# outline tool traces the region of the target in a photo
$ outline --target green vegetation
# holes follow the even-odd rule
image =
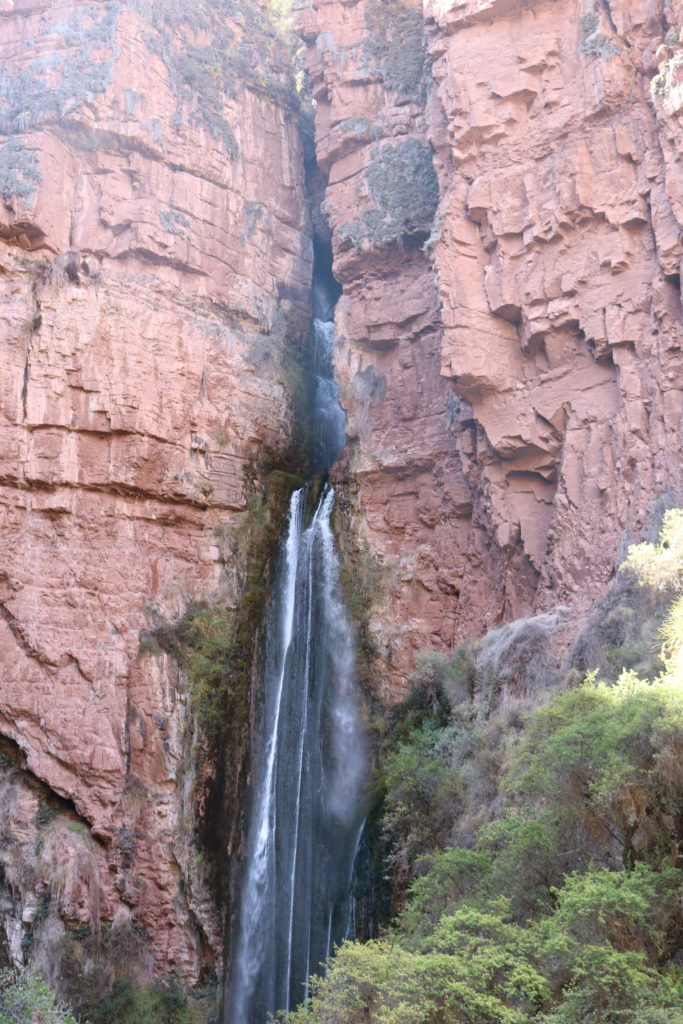
[[[597,12],[593,11],[581,17],[581,36],[580,51],[590,57],[606,60],[621,52],[621,48],[617,39],[599,32],[600,20]]]
[[[249,769],[250,718],[253,704],[261,695],[253,692],[252,674],[260,656],[258,640],[270,590],[270,565],[282,534],[291,491],[303,483],[298,477],[280,470],[269,471],[266,463],[254,468],[254,478],[263,480],[262,492],[254,494],[248,511],[234,517],[240,521],[236,529],[217,529],[217,540],[224,547],[229,565],[238,567],[236,606],[191,604],[183,615],[173,624],[156,617],[154,627],[141,635],[140,654],[158,654],[161,650],[171,655],[185,671],[189,686],[188,701],[195,728],[192,732],[192,760],[195,767],[196,842],[205,859],[205,878],[222,910],[229,899],[229,872],[225,871],[224,852],[226,844],[239,841],[245,810],[244,790]],[[285,462],[287,453],[270,457]]]
[[[683,588],[683,509],[668,509],[664,514],[661,534],[658,544],[645,543],[632,546],[629,550],[628,556],[620,570],[634,572],[642,586],[651,586],[662,592],[675,593]]]
[[[425,81],[426,47],[423,15],[421,9],[406,7],[394,0],[370,0],[365,9],[365,19],[368,35],[363,46],[364,56],[380,73],[387,89],[395,91],[401,96],[414,101],[424,89]]]
[[[171,207],[167,210],[162,210],[158,212],[159,220],[165,230],[180,237],[187,237],[186,230],[190,225],[188,218],[179,211]]]
[[[59,817],[60,813],[60,808],[46,804],[41,804],[36,813],[34,821],[37,827],[41,829],[46,827]]]
[[[352,551],[346,550],[341,572],[341,579],[347,607],[355,626],[358,659],[357,668],[359,679],[365,686],[366,691],[370,690],[372,662],[376,655],[376,644],[370,632],[370,613],[373,601],[382,590],[386,570],[383,564],[366,547],[362,549],[357,547]]]
[[[238,83],[245,83],[252,89],[285,106],[296,106],[298,102],[291,66],[283,57],[292,46],[290,6],[280,0],[274,0],[270,7],[252,2],[236,3],[232,0],[196,0],[191,4],[180,3],[176,0],[126,0],[126,4],[137,11],[153,30],[147,37],[149,47],[162,58],[168,72],[170,86],[178,101],[178,107],[189,105],[191,119],[205,127],[234,160],[239,156],[239,149],[233,130],[225,115],[225,97],[235,97]],[[242,32],[235,32],[230,23],[244,27]]]
[[[128,978],[113,983],[105,998],[96,999],[90,1006],[87,1017],[78,1017],[86,1024],[206,1024],[208,1007],[200,1002],[191,1000],[174,979],[168,979],[153,986],[142,988],[135,988]]]
[[[33,1022],[44,1024],[78,1024],[71,1012],[63,1006],[38,972],[26,970],[17,972],[0,968],[0,1024],[27,1024]]]
[[[42,180],[35,154],[27,149],[19,140],[13,138],[4,143],[0,148],[0,196],[8,203],[14,197],[25,200],[30,203],[35,195],[36,187]]]
[[[237,607],[190,605],[184,615],[174,623],[160,622],[141,637],[142,653],[157,653],[162,650],[174,657],[188,673],[190,707],[198,722],[206,739],[211,743],[221,734],[229,749],[239,749],[248,726],[252,669],[255,636],[262,621],[269,592],[268,566],[278,544],[290,495],[302,483],[297,476],[280,471],[272,471],[266,476],[264,494],[253,499],[250,508],[243,514],[234,538],[234,554],[236,562],[243,570]]]
[[[338,124],[338,129],[342,135],[358,139],[369,140],[375,137],[376,128],[368,118],[364,117],[351,117],[343,120]]]
[[[113,60],[99,58],[103,50],[113,51],[120,5],[109,3],[74,10],[66,22],[47,21],[41,31],[42,36],[58,36],[63,40],[64,48],[55,52],[51,43],[49,51],[13,73],[5,69],[0,69],[0,132],[7,135],[28,131],[47,121],[58,120],[105,90],[112,81]],[[48,72],[52,76],[59,73],[59,85],[45,84]]]
[[[364,175],[374,207],[365,212],[360,220],[343,224],[338,229],[339,241],[347,241],[357,250],[363,241],[368,241],[374,245],[385,245],[404,236],[428,237],[439,201],[439,189],[430,149],[414,137],[394,143],[385,143],[374,148],[371,155],[371,161]]]
[[[293,1024],[513,1024],[683,1024],[683,973],[677,956],[683,940],[683,669],[683,512],[667,512],[661,542],[631,548],[624,570],[638,577],[617,585],[621,605],[641,591],[663,607],[660,660],[649,679],[625,668],[614,682],[602,681],[594,670],[575,687],[557,691],[557,678],[549,677],[550,691],[542,692],[543,641],[533,619],[458,651],[451,659],[429,657],[418,667],[411,695],[393,714],[383,740],[384,833],[391,846],[396,879],[395,918],[383,937],[364,944],[349,941],[336,951],[325,977],[314,978],[309,1005],[282,1017]],[[601,650],[595,642],[581,648],[581,657]]]
[[[152,960],[148,933],[134,922],[115,926],[105,926],[97,939],[88,928],[66,933],[53,947],[50,957],[51,966],[60,980],[60,991],[71,1008],[78,1024],[206,1024],[216,1004],[215,991],[189,994],[175,976],[167,976],[150,985],[139,985],[141,974],[149,976]]]

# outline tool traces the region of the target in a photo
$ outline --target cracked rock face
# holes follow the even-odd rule
[[[361,540],[384,562],[384,584],[374,602],[375,637],[382,662],[391,668],[391,693],[401,694],[416,649],[444,649],[499,622],[566,604],[579,616],[603,591],[627,543],[641,537],[653,509],[681,499],[682,334],[680,284],[681,234],[680,139],[683,3],[654,0],[585,0],[569,6],[553,0],[427,0],[426,4],[362,1],[318,3],[299,16],[317,107],[318,160],[328,179],[325,207],[333,232],[335,271],[345,291],[338,309],[337,371],[352,438],[346,477]],[[407,140],[431,155],[438,179],[438,205],[432,202],[430,179],[404,159],[405,175],[383,176],[393,200],[377,197],[381,155],[391,146],[398,160]],[[424,67],[407,58],[424,52]]]
[[[220,960],[221,928],[192,843],[193,781],[188,766],[186,697],[178,667],[165,655],[140,654],[140,632],[161,616],[173,621],[192,600],[236,600],[238,576],[216,537],[228,538],[247,505],[259,457],[288,445],[290,402],[280,367],[285,347],[308,329],[311,249],[305,226],[300,145],[289,76],[280,44],[259,8],[246,3],[232,18],[225,3],[193,3],[185,14],[170,2],[90,3],[18,0],[0,13],[0,300],[0,733],[22,747],[28,774],[68,801],[96,842],[103,922],[129,914],[149,932],[156,965],[196,980]],[[12,899],[37,900],[29,885]],[[253,52],[266,55],[256,68]]]
[[[187,701],[181,671],[167,655],[140,651],[140,632],[159,621],[176,619],[192,600],[238,600],[241,567],[228,555],[264,455],[288,445],[291,416],[282,355],[307,332],[312,250],[305,223],[302,156],[283,50],[256,6],[199,0],[184,13],[170,0],[87,3],[74,0],[16,0],[0,5],[0,199],[0,736],[17,745],[0,773],[0,795],[15,822],[3,836],[0,957],[20,958],[29,941],[57,940],[68,929],[139,922],[151,936],[145,971],[176,969],[191,981],[207,975],[220,960],[221,926],[191,839],[196,781],[189,766]],[[342,513],[373,573],[371,633],[390,700],[402,695],[418,649],[446,650],[500,622],[566,605],[578,616],[602,593],[626,544],[642,535],[653,509],[681,499],[681,142],[683,4],[675,0],[427,0],[331,0],[306,7],[299,16],[316,107],[317,152],[338,281],[336,373],[348,419],[349,450],[337,469]],[[51,864],[66,863],[68,882],[44,916]]]

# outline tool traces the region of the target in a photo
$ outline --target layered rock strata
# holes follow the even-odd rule
[[[384,566],[384,588],[374,605],[379,658],[390,665],[393,692],[400,693],[416,649],[447,647],[501,621],[566,604],[580,615],[602,594],[627,543],[640,536],[654,507],[681,498],[681,255],[679,54],[683,4],[651,1],[561,4],[551,0],[430,1],[424,6],[372,0],[351,3],[316,3],[299,14],[317,110],[318,159],[328,178],[326,208],[333,233],[336,274],[345,291],[338,308],[337,370],[351,438],[348,474],[361,542]]]
[[[436,280],[424,243],[430,234],[438,201],[438,184],[429,137],[429,80],[422,9],[392,3],[322,4],[299,12],[298,29],[308,43],[307,65],[316,107],[316,155],[328,183],[323,209],[331,225],[335,275],[344,290],[337,307],[337,352],[335,369],[348,419],[348,461],[340,470],[345,524],[357,534],[354,574],[372,570],[375,591],[370,633],[388,682],[387,694],[400,694],[417,648],[450,648],[459,637],[458,609],[471,608],[470,633],[496,617],[497,569],[489,558],[485,520],[465,477],[454,434],[458,413],[456,396],[441,374],[441,325]],[[466,577],[466,569],[479,555],[479,572]]]
[[[46,822],[28,813],[40,785],[82,830],[59,830],[71,881],[92,896],[79,902],[58,895],[58,930],[132,921],[149,934],[153,969],[178,970],[191,981],[212,970],[221,954],[221,927],[193,841],[194,790],[183,677],[171,657],[140,652],[140,634],[156,622],[177,619],[191,600],[237,601],[243,569],[228,555],[265,457],[283,452],[290,440],[291,397],[285,363],[308,330],[311,252],[305,221],[300,144],[291,73],[281,40],[257,5],[200,2],[185,9],[171,2],[88,3],[71,0],[16,0],[12,11],[0,14],[0,341],[3,372],[0,405],[0,733],[21,748],[5,767],[15,803],[23,809],[10,826],[9,846],[34,846]],[[4,870],[4,923],[15,960],[21,956],[21,937],[36,930],[35,907],[45,903],[48,872],[38,870],[24,883]]]
[[[83,930],[140,927],[149,937],[140,970],[177,969],[192,982],[215,969],[222,931],[193,837],[195,794],[184,676],[170,656],[140,649],[140,631],[177,619],[192,599],[238,603],[245,567],[232,553],[262,467],[291,442],[291,349],[305,336],[309,316],[311,249],[305,223],[302,160],[287,55],[257,7],[206,0],[183,12],[171,1],[14,0],[0,11],[0,309],[3,376],[0,403],[0,735],[0,799],[8,820],[0,850],[1,956],[19,961],[30,948]],[[658,1],[457,0],[453,3],[320,0],[299,13],[316,111],[317,161],[327,183],[325,206],[342,297],[337,307],[337,375],[348,418],[349,452],[337,469],[348,556],[372,604],[370,637],[385,679],[384,700],[402,695],[418,649],[445,650],[504,621],[566,605],[579,617],[602,593],[627,542],[641,535],[654,508],[681,498],[681,239],[680,136],[683,3]]]

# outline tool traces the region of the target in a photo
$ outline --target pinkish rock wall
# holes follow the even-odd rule
[[[193,837],[198,783],[188,754],[191,732],[182,676],[169,656],[140,652],[140,633],[157,621],[177,619],[191,599],[238,603],[243,566],[231,554],[265,455],[284,451],[291,441],[291,375],[283,363],[308,329],[311,264],[301,151],[288,54],[256,5],[213,2],[17,0],[0,5],[0,414],[0,734],[10,742],[0,766],[0,801],[10,823],[1,845],[4,950],[19,958],[25,938],[56,942],[65,928],[142,925],[152,937],[144,970],[178,969],[191,981],[214,969],[220,957],[221,928]],[[327,182],[325,202],[339,284],[337,374],[348,419],[349,449],[337,468],[348,549],[372,603],[369,630],[387,700],[402,694],[418,650],[446,650],[502,621],[567,604],[580,616],[604,590],[625,542],[640,535],[657,500],[681,498],[681,203],[680,136],[683,3],[660,0],[460,0],[420,4],[393,0],[320,0],[298,13],[316,109],[317,160]],[[66,865],[47,936],[38,929],[57,862]]]
[[[401,693],[416,649],[448,647],[501,621],[567,604],[579,615],[603,592],[626,542],[639,536],[657,499],[680,499],[682,388],[680,134],[683,4],[653,0],[585,0],[567,5],[553,0],[434,0],[421,7],[388,0],[320,1],[298,14],[317,106],[318,159],[328,178],[326,209],[332,226],[336,273],[345,291],[338,308],[337,370],[352,439],[345,476],[361,546],[384,562],[384,585],[374,600],[373,626],[379,659],[391,668],[390,692]],[[438,177],[438,196],[432,197],[431,161]]]
[[[226,540],[240,526],[264,453],[283,451],[290,441],[290,399],[281,359],[308,329],[311,253],[306,225],[298,126],[286,50],[256,4],[154,2],[90,3],[73,0],[16,0],[0,17],[0,474],[0,732],[25,752],[26,769],[7,768],[19,807],[33,806],[25,791],[34,778],[73,803],[73,814],[87,827],[90,856],[79,861],[104,923],[132,919],[148,931],[157,965],[195,980],[219,960],[223,936],[192,840],[194,801],[186,703],[177,667],[167,655],[140,655],[140,632],[161,616],[174,620],[192,599],[235,602],[239,591],[239,568],[224,559]],[[37,869],[34,883],[12,887],[13,910],[5,922],[13,946],[31,928],[46,876]],[[39,826],[24,813],[14,839],[32,850]],[[60,905],[61,922],[72,928],[88,922],[88,914]],[[79,846],[82,837],[62,828],[62,843]]]

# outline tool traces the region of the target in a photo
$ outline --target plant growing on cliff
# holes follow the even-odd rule
[[[14,71],[8,63],[0,72],[0,130],[5,134],[26,131],[48,121],[57,121],[107,89],[112,80],[113,61],[109,59],[97,59],[103,49],[113,50],[120,6],[111,2],[102,6],[103,12],[99,18],[95,7],[90,8],[84,18],[82,8],[74,9],[67,22],[46,21],[41,29],[42,36],[60,37],[62,48],[43,55]],[[51,76],[48,84],[47,73]]]
[[[642,586],[650,586],[664,592],[673,593],[683,589],[683,510],[674,508],[665,511],[660,537],[658,543],[647,543],[632,545],[629,549],[627,558],[620,568],[623,571],[630,571],[635,574]]]
[[[581,37],[580,48],[581,52],[592,58],[608,59],[621,52],[621,46],[615,37],[606,35],[600,31],[600,19],[596,11],[592,11],[582,17],[581,22]]]
[[[0,195],[5,202],[10,202],[14,197],[30,202],[34,199],[37,185],[41,183],[42,179],[35,154],[26,149],[19,139],[10,139],[0,147]]]
[[[279,470],[268,471],[269,459],[284,461],[291,453],[263,453],[260,464],[249,467],[249,480],[261,480],[261,487],[254,493],[248,510],[235,516],[236,529],[220,530],[220,543],[238,574],[234,606],[191,603],[177,622],[159,621],[141,635],[141,653],[154,654],[164,650],[184,669],[189,686],[188,700],[191,716],[188,737],[192,738],[196,840],[205,857],[205,878],[222,910],[229,898],[224,860],[226,835],[237,843],[245,811],[244,791],[248,774],[252,706],[260,697],[252,682],[259,655],[259,634],[269,595],[269,567],[280,539],[292,489],[302,486],[299,478]]]
[[[240,83],[284,106],[297,104],[297,94],[288,61],[282,59],[283,52],[292,46],[286,4],[272,10],[266,5],[249,2],[241,4],[238,12],[228,0],[198,0],[189,6],[172,0],[125,0],[155,30],[147,36],[148,45],[163,60],[168,72],[170,87],[177,99],[179,109],[185,106],[193,123],[203,125],[214,139],[219,142],[232,160],[239,157],[239,146],[226,112],[226,98],[234,98]],[[243,28],[233,29],[231,22]]]
[[[439,201],[439,187],[430,149],[414,137],[397,142],[378,145],[372,150],[371,161],[365,173],[365,180],[373,207],[365,212],[359,221],[342,224],[337,230],[338,240],[350,242],[356,249],[365,240],[376,246],[394,242],[403,236],[428,237]]]
[[[363,54],[368,61],[377,67],[387,89],[396,91],[399,96],[414,101],[424,77],[426,58],[424,19],[421,9],[406,7],[394,0],[370,0],[365,7],[365,21],[368,34],[363,43]]]
[[[218,608],[202,608],[192,612],[188,646],[183,660],[190,680],[190,707],[198,717],[204,729],[211,734],[218,727],[223,716],[231,713],[237,731],[245,726],[243,695],[235,683],[243,676],[249,667],[243,663],[241,651],[236,650],[236,638],[232,611]]]
[[[675,767],[683,752],[683,711],[679,692],[660,703],[655,693],[651,713],[632,713],[631,694],[618,690],[604,705],[605,717],[598,723],[590,710],[582,741],[565,733],[568,728],[578,728],[562,694],[531,716],[530,732],[503,777],[504,789],[519,801],[506,816],[479,830],[476,850],[444,847],[422,859],[428,871],[414,881],[388,942],[343,946],[331,963],[326,977],[315,982],[306,1018],[313,1024],[348,1022],[439,1024],[480,1021],[550,1024],[630,1024],[681,1019],[680,977],[669,964],[682,924],[679,904],[682,876],[674,864],[681,841],[681,787]],[[597,830],[592,812],[572,824],[596,762],[591,750],[624,735],[625,723],[630,720],[623,759],[608,758],[595,783],[605,819]],[[651,837],[641,819],[641,842],[633,835],[628,857],[614,856],[623,847],[621,793],[630,788],[658,819]],[[641,747],[647,752],[657,720],[654,708],[663,713],[662,732],[671,748],[666,758],[652,750],[648,760],[651,769],[662,764],[662,775],[651,778],[629,763]],[[586,758],[586,785],[558,785],[558,780],[574,778],[574,767]],[[527,765],[535,784],[524,795],[518,790],[520,765]],[[640,682],[637,696],[647,704],[651,684]],[[602,708],[604,691],[589,681],[582,690],[594,691]],[[409,835],[413,820],[393,821]],[[305,1019],[300,1010],[288,1018],[293,1023]],[[423,765],[429,774],[434,753]],[[608,740],[596,734],[605,726]],[[614,808],[608,796],[616,793]]]

